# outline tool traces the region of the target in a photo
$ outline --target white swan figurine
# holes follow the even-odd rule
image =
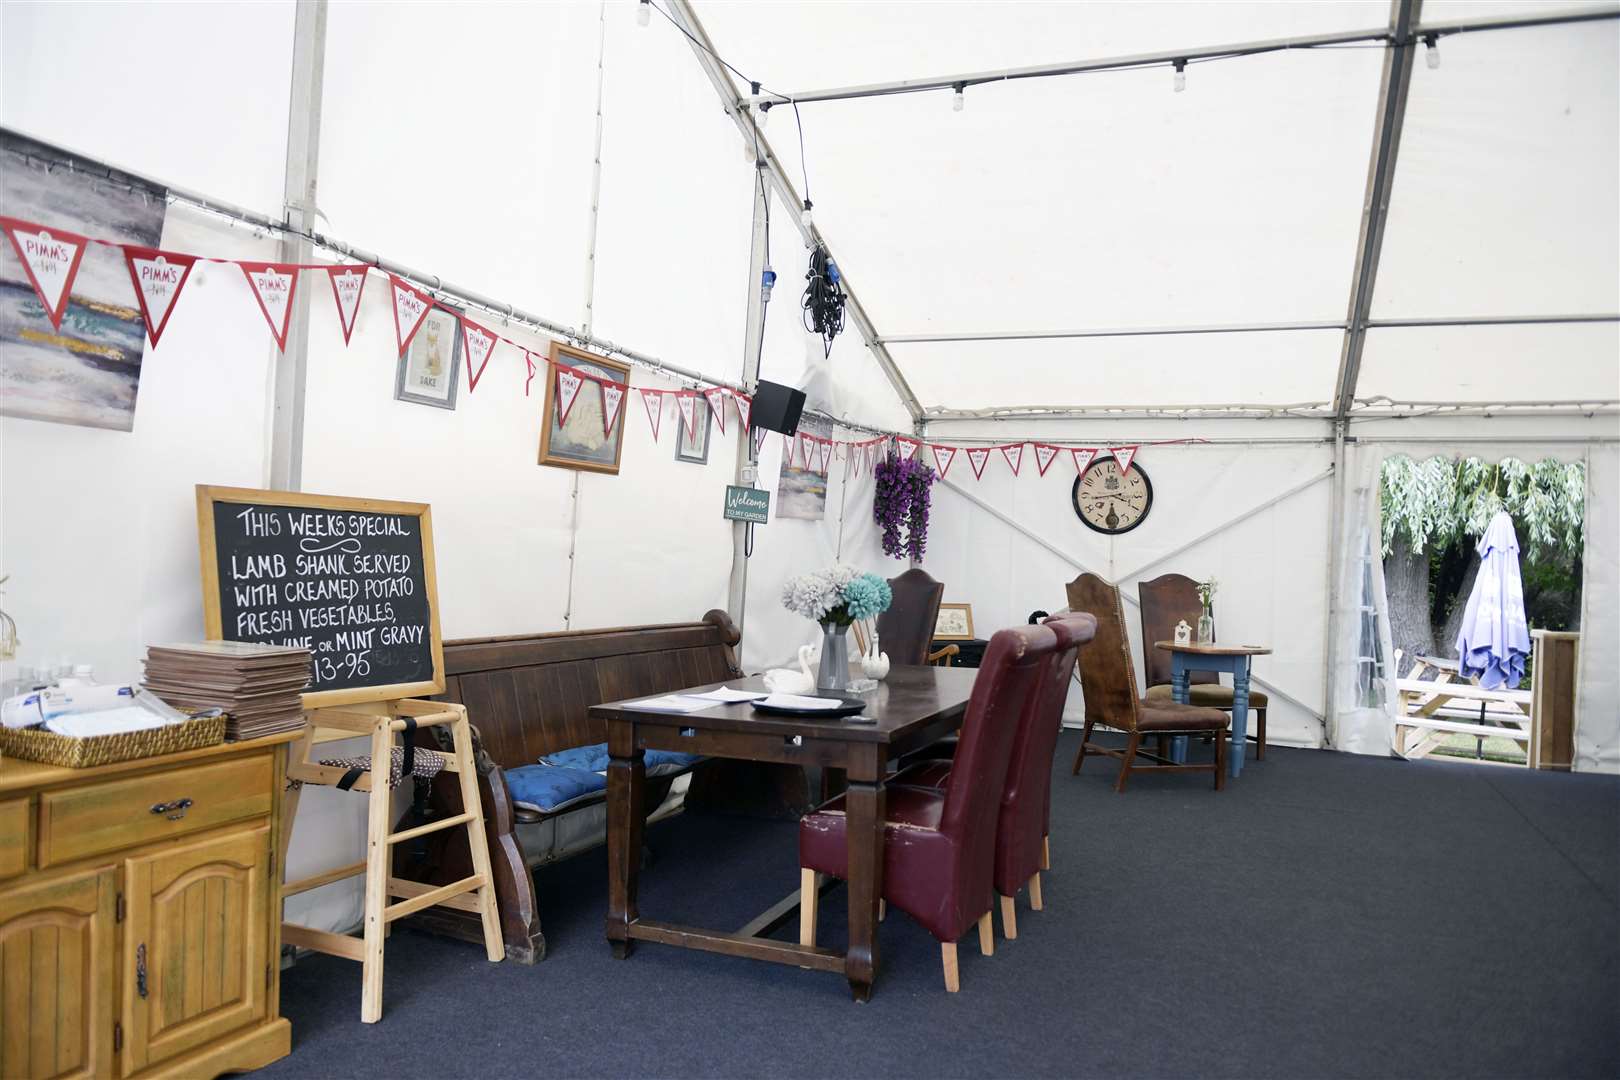
[[[885,652],[879,652],[879,643],[875,623],[871,627],[869,651],[861,656],[861,667],[864,674],[869,678],[882,681],[890,671],[890,660]]]
[[[816,678],[810,668],[810,660],[816,649],[810,645],[803,645],[798,651],[799,671],[785,668],[767,670],[762,677],[767,688],[774,693],[795,694],[813,694],[816,689]]]

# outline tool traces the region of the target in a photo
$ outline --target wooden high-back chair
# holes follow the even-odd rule
[[[876,624],[880,650],[888,655],[893,665],[944,664],[961,651],[957,645],[949,644],[936,651],[930,649],[945,586],[920,568],[912,568],[888,580],[892,594],[891,606],[877,617]],[[868,647],[862,627],[856,623],[855,630],[857,647],[863,654]]]
[[[1079,652],[1078,661],[1085,705],[1085,724],[1081,745],[1071,772],[1077,775],[1087,754],[1102,754],[1123,760],[1115,791],[1123,793],[1132,768],[1172,771],[1215,771],[1215,790],[1224,788],[1227,716],[1217,709],[1139,698],[1133,660],[1118,587],[1086,572],[1066,586],[1071,610],[1090,614],[1097,620],[1094,640]],[[1164,742],[1168,736],[1215,733],[1215,760],[1213,764],[1178,764],[1167,759]],[[1128,736],[1124,750],[1091,743],[1094,728],[1099,725],[1119,730]],[[1162,737],[1158,756],[1140,749],[1141,738],[1148,734]],[[1135,764],[1139,756],[1156,763],[1150,766]]]

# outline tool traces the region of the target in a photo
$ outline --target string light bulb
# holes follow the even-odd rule
[[[1174,61],[1174,69],[1173,86],[1174,92],[1179,93],[1185,91],[1186,87],[1186,60],[1183,59]]]
[[[964,110],[965,104],[965,83],[959,82],[954,84],[954,89],[952,109],[956,112],[960,112]]]
[[[806,230],[810,230],[813,226],[812,202],[807,197],[803,203],[800,219],[801,224]]]
[[[638,3],[636,19],[638,26],[642,27],[646,27],[650,24],[651,5],[650,0],[642,0]]]
[[[1438,48],[1438,34],[1429,34],[1424,37],[1426,66],[1431,70],[1439,69],[1441,60]]]

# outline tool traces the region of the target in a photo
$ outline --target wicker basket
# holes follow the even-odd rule
[[[137,731],[77,738],[61,735],[41,729],[0,729],[0,753],[21,759],[70,768],[84,768],[216,745],[223,741],[226,718],[222,715],[190,720]]]

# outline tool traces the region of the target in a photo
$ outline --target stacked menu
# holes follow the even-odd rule
[[[226,738],[232,740],[252,739],[299,728],[304,722],[301,694],[310,680],[310,653],[306,648],[220,641],[148,647],[145,688],[175,708],[191,712],[219,707],[226,715]]]

